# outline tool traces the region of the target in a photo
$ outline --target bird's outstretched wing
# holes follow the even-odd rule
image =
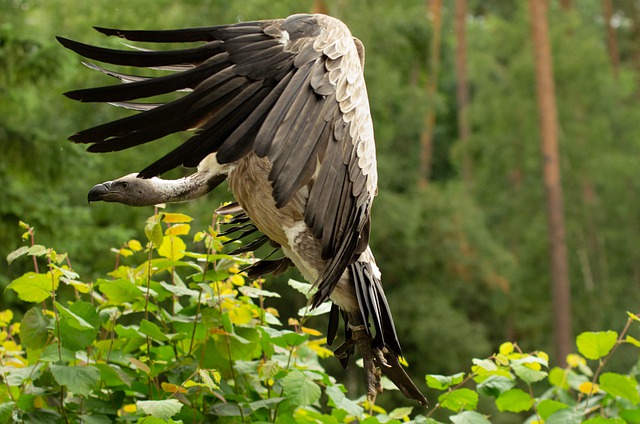
[[[116,50],[97,47],[58,37],[64,46],[90,59],[111,64],[166,70],[169,74],[159,77],[141,77],[90,66],[118,79],[126,84],[71,91],[66,96],[85,102],[107,102],[141,112],[131,116],[81,131],[69,138],[75,142],[92,144],[87,150],[94,152],[118,151],[158,139],[175,132],[194,130],[194,136],[141,171],[141,177],[153,177],[179,166],[194,167],[209,154],[216,152],[219,163],[232,163],[252,152],[269,160],[272,166],[269,177],[277,207],[284,206],[302,187],[309,186],[309,197],[304,219],[322,245],[322,256],[328,263],[320,278],[314,306],[326,300],[346,268],[367,247],[371,202],[376,193],[377,179],[374,138],[362,68],[364,53],[361,45],[341,21],[324,15],[294,15],[285,19],[249,22],[201,28],[161,31],[136,31],[96,28],[100,32],[134,41],[157,43],[203,43],[194,47],[174,50]],[[165,103],[138,103],[133,100],[148,98],[175,91],[186,91],[186,95]]]

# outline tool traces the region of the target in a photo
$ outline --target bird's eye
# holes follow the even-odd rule
[[[122,182],[121,186],[126,189],[128,187],[129,183],[127,182]]]

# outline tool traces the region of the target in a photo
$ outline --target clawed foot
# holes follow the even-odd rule
[[[372,347],[372,341],[370,335],[368,334],[364,325],[358,325],[354,326],[350,325],[352,337],[348,339],[334,351],[334,356],[340,360],[344,365],[343,361],[347,360],[355,345],[357,346],[363,359],[363,363],[367,388],[367,399],[374,404],[377,394],[384,392],[381,382],[382,373],[381,368],[389,368],[390,366],[387,362],[383,353],[380,349]]]

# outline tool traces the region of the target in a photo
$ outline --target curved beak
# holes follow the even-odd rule
[[[96,201],[101,201],[105,195],[109,193],[110,191],[111,182],[109,181],[104,183],[98,184],[91,188],[88,194],[88,202],[90,203]]]

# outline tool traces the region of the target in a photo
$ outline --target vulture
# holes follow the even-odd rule
[[[265,272],[280,271],[292,263],[317,290],[309,302],[313,308],[328,300],[332,301],[327,338],[329,345],[334,341],[341,316],[345,324],[345,342],[334,351],[345,367],[356,346],[363,359],[368,398],[373,398],[382,390],[381,373],[389,377],[405,396],[426,405],[426,399],[398,362],[402,354],[391,312],[381,284],[381,274],[368,243],[372,201],[377,192],[377,173],[374,134],[364,76],[364,46],[340,20],[320,14],[296,14],[286,18],[175,30],[124,30],[95,27],[98,32],[136,42],[188,44],[169,50],[130,49],[124,50],[96,47],[58,36],[59,43],[89,60],[110,64],[167,71],[160,76],[131,75],[104,68],[91,62],[85,64],[124,83],[65,92],[66,97],[83,102],[104,102],[139,112],[71,135],[72,142],[89,144],[89,152],[111,152],[131,148],[182,131],[191,137],[140,171],[94,186],[89,193],[89,201],[101,200],[139,206],[185,201],[204,195],[226,180],[237,202],[232,208],[240,222],[248,222],[265,235],[254,246],[267,240],[279,248],[286,258],[262,267]],[[179,166],[197,168],[193,174],[176,180],[161,179],[160,175]],[[183,93],[163,102],[156,99],[138,101],[173,92]]]

